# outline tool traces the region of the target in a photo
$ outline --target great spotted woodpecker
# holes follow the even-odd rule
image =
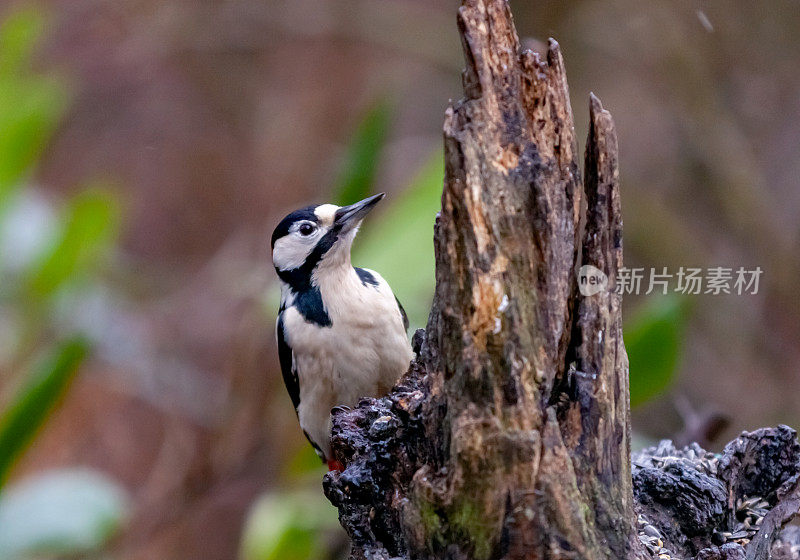
[[[340,207],[330,204],[311,206],[290,213],[276,226],[271,239],[273,263],[281,283],[281,300],[276,329],[280,363],[284,380],[305,435],[318,454],[331,470],[342,470],[342,464],[330,453],[331,409],[337,406],[353,407],[360,398],[386,394],[408,368],[413,355],[407,336],[408,320],[405,312],[386,281],[376,271],[352,267],[350,253],[352,244],[364,216],[385,196],[381,193],[348,206]]]

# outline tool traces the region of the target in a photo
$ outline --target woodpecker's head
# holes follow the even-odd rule
[[[385,195],[381,193],[348,206],[340,207],[330,204],[311,206],[290,213],[279,223],[272,235],[272,257],[274,266],[281,280],[291,285],[310,283],[312,275],[317,271],[344,266],[350,267],[350,248],[359,226],[364,217]]]

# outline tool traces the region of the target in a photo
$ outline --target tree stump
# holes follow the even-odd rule
[[[444,125],[445,177],[441,211],[435,224],[436,290],[427,328],[413,337],[417,358],[401,383],[384,399],[364,399],[354,411],[335,411],[332,444],[347,469],[326,475],[324,486],[353,542],[352,558],[520,559],[641,559],[668,552],[646,533],[670,533],[684,555],[706,550],[734,504],[719,503],[720,516],[709,516],[700,537],[666,529],[671,522],[669,505],[635,510],[631,471],[628,364],[622,338],[620,299],[613,288],[623,259],[617,144],[613,120],[595,96],[590,97],[590,129],[586,145],[582,183],[564,64],[558,44],[551,40],[545,57],[521,48],[506,0],[464,0],[457,17],[467,65],[462,77],[465,97],[447,108]],[[592,264],[609,280],[595,295],[580,295],[576,273],[580,264]],[[648,468],[637,471],[642,482],[652,481],[661,466],[651,453]]]

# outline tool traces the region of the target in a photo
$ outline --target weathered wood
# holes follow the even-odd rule
[[[575,274],[580,248],[613,280],[622,261],[616,144],[613,122],[594,97],[591,104],[592,125],[587,152],[588,221],[584,241],[580,239],[581,189],[577,148],[563,60],[557,43],[552,40],[545,58],[520,48],[507,2],[500,0],[467,0],[457,14],[467,63],[463,78],[465,98],[447,109],[444,128],[446,177],[441,210],[435,229],[437,265],[435,298],[419,363],[424,378],[423,427],[427,446],[404,489],[400,525],[417,525],[406,532],[404,545],[412,555],[458,558],[559,558],[569,556],[604,558],[636,557],[629,469],[627,363],[621,338],[619,298],[611,290],[586,299],[577,297]]]
[[[668,441],[633,455],[633,478],[639,522],[656,528],[670,558],[693,558],[708,560],[731,558],[766,560],[782,528],[800,509],[800,448],[795,431],[785,426],[743,433],[727,445],[721,455],[708,453],[695,444],[679,449]],[[796,555],[782,556],[785,560],[800,558],[800,545]]]
[[[347,469],[326,476],[325,488],[353,542],[352,558],[553,559],[623,560],[651,557],[638,533],[631,480],[628,364],[622,339],[620,297],[613,289],[622,261],[622,230],[616,133],[611,116],[592,95],[582,187],[564,64],[558,44],[551,40],[545,57],[521,49],[506,0],[464,0],[457,16],[467,62],[463,77],[465,98],[449,107],[444,118],[445,178],[441,211],[435,224],[436,291],[426,331],[415,334],[416,361],[400,385],[384,399],[365,399],[355,410],[335,412],[332,445]],[[608,277],[608,285],[594,295],[580,295],[575,275],[579,264],[591,264]],[[694,550],[685,533],[674,532],[684,551]],[[723,489],[725,485],[695,476],[689,480]],[[730,509],[719,503],[719,516]],[[652,468],[653,480],[664,482]]]

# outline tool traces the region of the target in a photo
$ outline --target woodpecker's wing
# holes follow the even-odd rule
[[[395,295],[395,299],[402,317],[403,323],[405,329],[408,330],[409,326],[409,320],[407,314],[399,300]]]
[[[297,412],[300,401],[300,391],[299,378],[296,369],[294,365],[293,352],[286,339],[283,322],[283,310],[279,314],[276,327],[276,332],[279,356],[280,363],[284,382],[291,399],[296,412]],[[303,430],[304,435],[312,446],[319,457],[325,462],[325,456],[318,444],[312,440],[307,432]]]
[[[276,332],[279,357],[284,382],[296,412],[299,405],[300,399],[300,391],[299,380],[296,369],[294,365],[293,352],[286,339],[283,322],[283,313],[281,312],[278,317],[276,328]]]

